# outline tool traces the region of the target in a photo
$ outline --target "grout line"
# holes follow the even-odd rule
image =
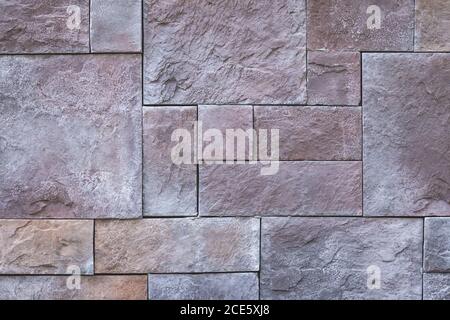
[[[425,270],[424,266],[425,260],[425,254],[424,256],[425,250],[425,246],[424,248],[425,240],[425,218],[424,216],[423,220],[422,237],[423,235],[422,242],[422,261],[421,265],[422,287],[421,286],[422,292],[421,290],[422,301],[424,298],[424,276]]]
[[[96,274],[95,269],[96,271],[95,254],[96,250],[95,249],[95,237],[96,227],[95,229],[96,224],[96,220],[93,220],[93,241],[92,239],[93,245],[93,272],[94,276]]]
[[[197,131],[196,135],[194,132],[194,139],[196,139],[196,141],[194,141],[194,149],[195,147],[194,156],[196,157],[195,162],[196,160],[196,181],[197,211],[197,217],[200,217],[200,188],[200,164],[198,152],[199,148],[198,143],[199,145],[199,134],[203,134],[202,132],[198,132],[198,125],[196,127]],[[199,119],[199,107],[197,104],[196,109],[197,117],[196,119],[198,124]]]
[[[260,225],[259,232],[259,262],[258,281],[258,300],[261,300],[261,278],[262,260],[262,217],[259,218]]]
[[[417,52],[415,51],[416,45],[415,41],[416,35],[416,0],[414,0],[413,18],[413,48],[413,52]]]
[[[89,0],[88,17],[88,25],[89,43],[89,53],[92,53],[92,49],[91,34],[91,14],[92,10],[91,9],[92,3],[91,5],[92,0]]]
[[[361,109],[360,114],[361,112],[361,142],[360,140],[361,146],[361,198],[361,216],[364,216],[364,118],[363,114],[364,110],[363,105],[363,55],[364,54],[360,53],[360,99]]]

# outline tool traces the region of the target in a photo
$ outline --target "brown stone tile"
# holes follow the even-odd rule
[[[415,49],[419,51],[450,51],[450,2],[447,0],[416,0]]]

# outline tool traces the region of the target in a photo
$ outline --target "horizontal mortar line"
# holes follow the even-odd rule
[[[446,54],[450,53],[450,51],[398,51],[392,50],[394,51],[358,51],[362,54],[364,53],[368,54],[372,53],[377,54],[383,54],[381,53],[390,54],[402,54],[406,53],[410,54],[417,53],[422,53],[439,54],[441,53]]]
[[[68,56],[72,55],[76,56],[81,55],[87,55],[85,56],[92,55],[142,55],[142,52],[75,52],[71,53],[68,52],[64,53],[0,53],[0,56],[57,56],[64,55]]]
[[[255,270],[251,271],[211,271],[191,272],[153,272],[146,274],[150,276],[153,275],[185,275],[183,274],[190,275],[197,275],[218,274],[256,274],[260,272],[260,270],[254,271]]]
[[[285,104],[281,103],[277,104],[272,104],[268,103],[266,104],[244,103],[233,103],[203,103],[181,104],[144,104],[141,106],[145,108],[158,107],[187,107],[210,106],[269,106],[267,107],[276,106],[302,107],[335,107],[339,108],[343,107],[352,108],[361,108],[362,106],[361,104],[357,105],[337,104],[331,104],[327,105],[319,104],[321,105],[309,104]]]
[[[8,273],[4,274],[0,274],[0,278],[3,277],[12,277],[10,276],[27,277],[67,277],[75,275],[71,273],[63,274],[64,273],[56,274],[36,274],[12,273]],[[147,273],[104,273],[100,274],[96,273],[98,274],[79,274],[79,276],[83,277],[104,276],[128,276],[126,275],[135,276],[146,276],[149,274]]]

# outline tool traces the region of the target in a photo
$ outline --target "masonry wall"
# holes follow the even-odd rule
[[[235,0],[217,1],[195,0],[0,0],[0,299],[450,299],[450,2],[446,0]],[[205,153],[212,140],[225,136],[227,129],[279,132],[279,157],[274,143],[265,154],[261,144],[249,145],[237,156],[224,140],[225,153]],[[181,156],[193,161],[173,162],[179,129],[189,134]]]

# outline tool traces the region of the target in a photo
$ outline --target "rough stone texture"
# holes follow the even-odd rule
[[[252,218],[215,218],[201,219],[183,218],[179,219],[150,219],[130,221],[96,221],[95,247],[96,262],[95,271],[99,273],[189,273],[210,272],[259,271],[259,220]]]
[[[414,39],[414,0],[363,0],[359,1],[349,0],[314,0],[308,2],[308,50],[319,50],[324,49],[328,50],[385,51],[412,51]],[[367,14],[367,9],[372,5],[377,5],[381,11],[381,24],[380,29],[368,29],[367,21],[373,14]]]
[[[0,53],[56,53],[79,52],[89,52],[89,0],[2,0],[0,14]],[[71,6],[78,6],[80,21],[79,28],[70,29],[67,25],[72,26],[73,19],[74,15],[73,11],[67,10]]]
[[[421,283],[422,233],[423,223],[421,219],[329,218],[262,218],[261,299],[421,299]],[[379,266],[381,283],[380,289],[368,289],[367,285],[369,277],[367,270],[370,266]]]
[[[144,100],[145,104],[213,104],[292,103],[305,103],[306,97],[305,73],[306,69],[306,16],[304,0],[263,0],[259,1],[245,0],[240,1],[176,0],[169,1],[155,0],[145,0],[144,37]]]
[[[199,196],[200,204],[200,214],[206,216],[235,215],[239,216],[254,215],[360,215],[362,207],[361,182],[361,162],[279,162],[279,172],[272,175],[261,175],[261,164],[209,165],[200,166]]]
[[[141,10],[142,5],[141,0],[118,0],[114,1],[108,0],[91,0],[91,47],[93,52],[140,52],[142,39],[141,32],[141,19],[142,15]]]
[[[450,274],[435,274],[425,273],[423,276],[423,300],[450,300]]]
[[[171,152],[178,142],[171,142],[171,136],[175,129],[187,129],[191,135],[192,141],[191,158],[194,163],[194,124],[197,119],[197,107],[155,107],[153,108],[144,108],[144,132],[143,137],[144,145],[143,149],[144,161],[143,183],[144,215],[149,216],[172,216],[195,215],[197,211],[197,165],[193,164],[175,164],[171,158]]]
[[[426,272],[450,272],[450,218],[425,218],[425,227],[424,232],[425,236],[424,247],[424,267]]]
[[[152,300],[258,300],[259,290],[259,280],[256,273],[230,273],[228,274],[196,274],[149,275],[149,299]]]
[[[449,168],[450,150],[450,121],[448,109],[450,102],[449,86],[450,80],[450,54],[424,54],[418,53],[406,54],[363,54],[363,74],[364,154],[364,214],[371,215],[413,216],[436,215],[450,215],[450,172]]]
[[[279,145],[280,160],[361,160],[361,142],[362,138],[361,117],[361,108],[331,107],[254,106],[255,122],[255,128],[257,131],[261,129],[280,129],[280,140]]]
[[[42,220],[0,220],[0,274],[65,274],[69,266],[78,266],[83,274],[88,274],[93,272],[93,221]]]
[[[79,218],[94,218],[105,217],[128,218],[141,216],[141,123],[140,58],[136,55],[93,56],[81,55],[72,55],[52,56],[0,56],[0,173],[0,218],[41,218],[50,217]]]
[[[450,51],[450,1],[446,0],[435,0],[431,1],[427,0],[416,0],[415,47],[416,50],[425,51]]]
[[[344,52],[332,53],[326,52],[310,51],[308,54],[308,77],[307,86],[308,104],[317,105],[359,105],[361,99],[360,94],[361,90],[360,59],[360,54],[356,52]]]
[[[147,299],[147,276],[135,276],[131,275],[119,276],[108,276],[98,275],[96,276],[82,276],[80,282],[80,289],[73,288],[72,283],[68,276],[0,276],[0,299],[5,300],[143,300]],[[71,286],[67,287],[68,281]]]
[[[239,156],[237,152],[237,141],[235,141],[235,148],[228,148],[226,142],[226,130],[230,129],[234,130],[241,129],[245,131],[249,129],[253,129],[253,107],[241,105],[237,106],[209,105],[202,105],[198,107],[198,119],[201,123],[203,135],[202,142],[205,138],[205,131],[213,129],[220,130],[223,140],[223,155],[214,155],[214,158],[204,154],[202,155],[203,160],[246,160],[253,159],[253,157],[250,158],[249,149],[249,144],[246,143],[244,156]],[[215,144],[214,138],[212,138],[213,141],[203,143],[203,152],[210,143]],[[230,150],[234,150],[233,155],[227,154],[225,153]]]

